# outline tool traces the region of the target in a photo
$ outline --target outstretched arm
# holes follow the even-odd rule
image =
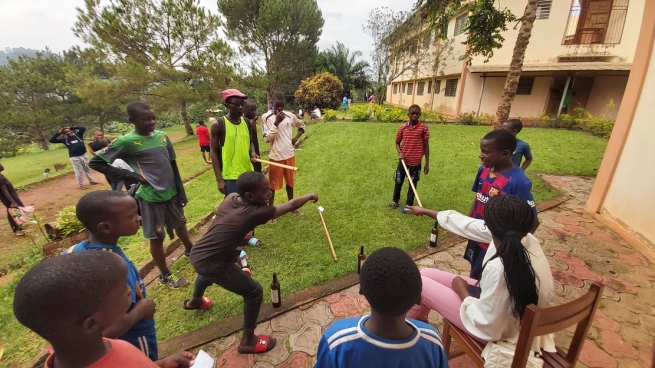
[[[96,155],[91,159],[89,163],[89,167],[101,173],[125,182],[130,184],[141,183],[147,183],[147,180],[140,175],[130,171],[117,168],[112,166],[102,158]]]
[[[318,200],[318,196],[314,193],[297,198],[295,198],[288,202],[278,206],[274,206],[276,210],[273,219],[275,219],[287,213],[292,212],[298,209],[311,200],[315,204]]]

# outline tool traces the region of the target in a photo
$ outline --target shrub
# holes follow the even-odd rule
[[[336,121],[337,119],[337,114],[336,110],[330,109],[326,109],[323,116],[325,121]]]
[[[350,114],[352,118],[353,121],[358,122],[362,122],[370,120],[371,112],[369,109],[369,106],[365,105],[355,105],[350,107]]]
[[[337,77],[330,73],[326,72],[310,77],[302,81],[298,89],[294,95],[296,104],[301,107],[306,111],[311,111],[316,104],[319,108],[324,108],[337,109],[340,105],[343,94],[343,84]]]
[[[133,130],[134,128],[132,124],[128,124],[116,121],[112,121],[114,122],[107,123],[104,127],[105,133],[116,133],[120,135],[122,135],[129,132]],[[159,124],[159,119],[158,122]]]
[[[66,237],[84,230],[84,227],[77,217],[75,211],[76,210],[75,206],[64,207],[64,209],[58,213],[56,220],[57,228],[59,232],[62,236]]]
[[[421,119],[423,121],[429,123],[445,124],[448,122],[448,118],[443,114],[439,111],[433,110],[426,110],[422,112]]]
[[[456,123],[462,125],[481,125],[484,123],[484,119],[480,117],[477,117],[475,112],[473,111],[469,111],[471,112],[465,112],[460,114],[458,118],[456,119]]]
[[[387,122],[405,122],[408,118],[406,110],[396,107],[388,108],[384,108],[380,106],[380,108],[377,112],[374,107],[375,116],[378,118],[376,119]],[[374,106],[379,106],[378,104]]]

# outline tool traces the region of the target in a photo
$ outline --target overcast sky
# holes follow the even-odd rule
[[[47,46],[53,51],[58,52],[82,43],[74,36],[71,30],[76,18],[76,7],[83,5],[83,0],[0,0],[0,49],[21,47],[42,50]],[[410,10],[415,0],[317,0],[322,11],[325,22],[322,35],[318,45],[321,50],[328,48],[339,41],[345,44],[349,49],[362,51],[367,60],[372,47],[370,37],[363,33],[362,26],[368,18],[368,14],[372,8],[386,6],[396,11],[405,10]],[[200,0],[201,4],[213,12],[217,11],[216,0]]]

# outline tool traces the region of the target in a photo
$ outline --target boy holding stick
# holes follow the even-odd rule
[[[406,164],[413,187],[410,185],[407,194],[406,205],[412,207],[415,195],[414,191],[420,179],[422,157],[425,156],[425,165],[423,169],[424,174],[428,175],[429,169],[429,130],[427,125],[419,121],[421,114],[421,108],[417,105],[411,105],[408,111],[409,120],[399,128],[395,138],[396,147],[398,154],[399,162],[395,174],[395,184],[392,202],[389,206],[390,209],[397,209],[400,198],[400,192],[406,176],[407,176],[403,162]]]

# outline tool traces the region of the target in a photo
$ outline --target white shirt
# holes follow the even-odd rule
[[[313,110],[313,114],[318,118],[321,118],[321,112],[319,108],[315,108],[317,109]]]
[[[280,161],[288,159],[294,156],[294,148],[292,142],[292,131],[293,127],[304,128],[304,123],[295,115],[288,111],[284,110],[285,118],[276,128],[275,124],[276,116],[273,110],[262,115],[262,128],[263,138],[265,142],[270,143],[271,147],[269,157],[271,160]]]
[[[130,172],[134,172],[134,171],[126,162],[121,159],[115,159],[111,165],[111,166],[122,169],[132,171]]]
[[[505,280],[503,263],[500,258],[488,260],[497,253],[491,234],[483,220],[475,219],[450,210],[438,212],[437,219],[440,225],[446,230],[469,239],[490,244],[483,261],[486,265],[483,270],[479,285],[481,289],[480,298],[468,297],[463,300],[460,309],[460,316],[463,324],[469,333],[485,341],[495,341],[504,340],[516,343],[519,335],[520,323],[512,314],[511,303]],[[538,241],[532,234],[528,234],[521,242],[529,253],[531,263],[537,277],[537,284],[539,295],[538,307],[548,307],[554,305],[554,282],[548,261]],[[555,352],[554,334],[535,337],[531,350],[537,351],[541,348],[549,352]]]

